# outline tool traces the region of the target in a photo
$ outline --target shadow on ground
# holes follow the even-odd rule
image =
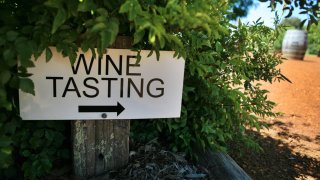
[[[264,151],[262,152],[255,152],[251,150],[246,149],[241,145],[232,145],[233,149],[238,148],[237,150],[233,150],[230,154],[239,165],[254,179],[270,179],[274,180],[279,179],[320,179],[320,161],[318,160],[299,153],[295,153],[290,149],[290,145],[280,140],[274,139],[268,136],[264,136],[254,131],[249,132],[254,136],[254,138],[260,145]],[[296,138],[307,139],[311,141],[311,139],[302,135],[296,134],[290,134],[286,126],[290,126],[290,124],[286,124],[279,122],[269,125],[273,126],[277,126],[281,127],[283,136],[281,138],[291,137]],[[319,135],[314,141],[319,141]],[[243,150],[241,154],[239,151],[239,147]]]
[[[315,139],[316,141],[316,142],[320,144],[320,134],[318,135],[317,135]]]

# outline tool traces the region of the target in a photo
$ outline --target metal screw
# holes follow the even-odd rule
[[[102,113],[101,117],[105,119],[106,117],[107,119],[107,114],[106,113]]]

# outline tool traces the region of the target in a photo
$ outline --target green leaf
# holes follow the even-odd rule
[[[19,85],[20,89],[24,92],[29,93],[33,95],[35,95],[34,86],[34,84],[32,80],[28,78],[20,78],[19,81]]]
[[[7,147],[9,146],[0,148],[0,167],[3,168],[8,168],[9,166],[12,162],[11,156],[13,149],[12,151],[12,147]]]
[[[87,52],[89,49],[92,43],[91,44],[89,40],[85,40],[87,41],[83,41],[81,44],[81,49],[83,52]]]
[[[42,146],[44,140],[42,138],[38,138],[33,136],[34,137],[30,138],[29,142],[32,147],[34,148],[38,148]]]
[[[133,44],[136,44],[140,42],[144,36],[145,35],[145,31],[143,30],[139,30],[141,31],[136,31],[134,34],[134,40]]]
[[[6,49],[3,53],[4,60],[9,61],[15,60],[14,59],[14,55],[15,55],[13,50],[10,48],[11,49]]]
[[[312,15],[310,15],[310,19],[312,23],[318,25],[318,22],[316,17]]]
[[[111,41],[112,35],[110,31],[102,31],[101,33],[100,31],[101,40],[100,38],[101,42],[101,48],[103,49],[107,47],[110,43]]]
[[[16,49],[16,50],[18,53],[18,60],[20,61],[21,65],[21,66],[28,67],[34,67],[34,64],[32,60],[31,62],[31,57],[33,53],[36,49],[35,44],[35,42],[31,40],[27,40],[23,38],[18,38],[15,43]]]
[[[13,141],[11,140],[12,139],[6,136],[0,136],[0,147],[5,147],[10,146]]]
[[[33,136],[37,138],[42,138],[40,137],[44,136],[44,129],[40,129],[36,130],[33,134]]]
[[[160,60],[160,51],[157,49],[155,50],[157,62],[158,61]]]
[[[77,11],[84,12],[88,12],[92,10],[93,9],[95,9],[95,5],[93,1],[91,0],[84,0],[81,2],[79,2],[78,6]]]
[[[131,6],[130,1],[126,1],[120,8],[119,13],[124,13],[128,12]]]
[[[50,130],[46,130],[45,132],[45,136],[48,141],[51,142],[53,140],[54,140],[55,135],[54,132],[55,131]]]
[[[285,18],[289,18],[292,14],[293,13],[293,9],[290,9],[288,13],[285,17]]]
[[[13,75],[13,77],[11,79],[9,84],[11,88],[18,89],[19,87],[19,79],[17,75]]]
[[[67,20],[67,15],[66,11],[62,8],[60,8],[59,7],[58,12],[54,19],[51,33],[54,34],[59,27]]]
[[[100,32],[101,40],[101,47],[102,49],[107,47],[112,44],[115,40],[119,30],[119,23],[118,19],[114,18],[111,18],[109,22],[107,24],[107,30]]]
[[[308,19],[305,19],[299,23],[301,24],[299,25],[300,29],[302,29],[304,25],[307,20]]]
[[[42,165],[41,169],[42,168],[46,171],[47,171],[52,168],[52,160],[51,162],[48,158],[45,158],[41,159],[41,167]]]
[[[23,150],[21,153],[23,157],[29,157],[31,154],[29,150]]]
[[[99,32],[106,29],[107,27],[107,25],[106,24],[101,22],[102,23],[98,23],[93,26],[91,30],[92,33]]]
[[[16,121],[11,121],[5,124],[5,128],[4,132],[8,134],[14,134],[16,131],[17,125],[18,127],[18,122]]]
[[[7,37],[7,40],[10,41],[15,41],[17,37],[19,34],[17,32],[13,31],[10,31],[6,33]]]
[[[142,12],[142,9],[138,1],[136,0],[127,0],[120,8],[119,13],[128,13],[128,20],[132,21],[133,20]]]
[[[137,66],[139,64],[142,58],[141,55],[141,51],[138,51],[137,54],[137,61],[135,63]]]
[[[216,46],[216,51],[220,53],[221,52],[223,51],[223,48],[220,42],[216,42],[215,48]]]
[[[11,74],[10,71],[6,70],[0,73],[0,81],[2,85],[6,84],[10,79],[11,78]]]
[[[52,52],[50,48],[46,48],[46,62],[49,62],[52,57]]]
[[[303,11],[299,12],[299,14],[307,14],[309,12],[307,11]]]
[[[104,8],[99,8],[96,10],[101,16],[106,17],[108,16],[108,11]]]
[[[5,43],[5,39],[2,37],[0,37],[0,46],[4,45]]]
[[[44,3],[44,4],[49,7],[56,8],[60,8],[61,6],[61,1],[57,0],[49,0]]]

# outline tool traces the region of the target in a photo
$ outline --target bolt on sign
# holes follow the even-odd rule
[[[106,119],[132,119],[155,118],[167,118],[180,117],[182,96],[184,69],[185,62],[183,58],[173,58],[174,52],[170,51],[161,51],[159,61],[154,53],[148,58],[149,51],[141,51],[141,59],[138,63],[137,56],[137,52],[126,49],[108,49],[106,54],[101,57],[94,58],[89,51],[85,53],[81,52],[77,54],[76,62],[72,65],[67,57],[63,57],[55,48],[51,48],[53,56],[50,62],[46,63],[44,52],[35,62],[35,67],[27,70],[34,75],[30,76],[35,85],[35,96],[19,91],[20,107],[20,116],[25,120],[53,120]]]

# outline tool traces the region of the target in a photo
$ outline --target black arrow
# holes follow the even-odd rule
[[[116,106],[88,106],[82,105],[84,106],[80,105],[78,107],[78,112],[117,112],[117,116],[125,109],[118,101]]]

